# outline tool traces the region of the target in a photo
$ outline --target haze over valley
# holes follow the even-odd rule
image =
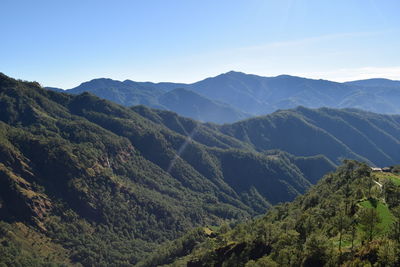
[[[43,266],[236,267],[400,266],[400,52],[399,1],[318,1],[314,0],[190,1],[114,1],[94,0],[49,1],[6,0],[0,2],[2,33],[0,54],[0,267]]]

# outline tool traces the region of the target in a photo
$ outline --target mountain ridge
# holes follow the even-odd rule
[[[324,157],[310,158],[317,165],[303,163],[307,158],[301,158],[278,152],[259,153],[243,142],[225,135],[212,126],[181,117],[169,111],[153,110],[143,107],[126,108],[86,92],[76,96],[42,89],[38,83],[17,81],[0,73],[0,250],[4,256],[0,260],[17,262],[23,265],[30,261],[39,265],[47,258],[47,262],[103,266],[114,264],[125,266],[134,264],[164,241],[175,239],[193,227],[204,225],[216,225],[226,221],[245,219],[264,212],[273,204],[292,199],[306,191],[316,179],[314,172],[323,173],[330,171],[336,166]],[[25,228],[34,236],[42,241],[38,242],[24,235]],[[47,252],[47,246],[55,249]]]
[[[385,79],[371,79],[342,83],[319,79],[311,79],[288,75],[281,75],[273,77],[266,77],[234,71],[225,73],[190,84],[178,83],[168,83],[136,82],[129,80],[122,82],[111,80],[120,84],[122,88],[118,89],[111,85],[107,89],[100,85],[102,92],[93,85],[102,79],[95,79],[65,92],[76,93],[84,91],[89,91],[99,96],[127,106],[141,104],[155,108],[161,108],[177,112],[182,115],[197,119],[204,117],[206,121],[220,123],[229,123],[241,120],[245,117],[268,114],[280,109],[288,109],[303,106],[310,108],[328,107],[335,108],[357,108],[378,113],[393,114],[400,114],[400,88],[397,81]],[[165,108],[158,99],[169,92],[177,88],[181,88],[195,92],[208,100],[207,104],[199,105],[194,98],[192,104],[198,107],[197,113],[191,108],[178,110],[176,106],[183,106],[188,104],[181,100]],[[211,105],[216,109],[224,109],[232,113],[232,116],[215,116],[205,115],[208,111],[207,107]],[[126,90],[131,91],[130,93],[122,92]]]

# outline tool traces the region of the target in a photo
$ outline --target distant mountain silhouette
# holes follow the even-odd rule
[[[138,82],[127,80],[123,82],[107,79],[97,79],[84,83],[77,87],[66,91],[75,94],[87,91],[104,98],[126,106],[142,104],[150,107],[170,110],[191,118],[209,122],[226,123],[237,121],[252,115],[264,115],[280,109],[288,109],[300,106],[311,108],[327,107],[336,108],[355,108],[380,113],[391,114],[400,113],[400,81],[394,81],[386,79],[372,79],[341,83],[324,80],[310,79],[286,75],[282,75],[274,77],[265,77],[239,72],[231,71],[226,73],[191,84]],[[198,93],[189,98],[188,90]],[[167,93],[177,88],[186,89]]]
[[[349,86],[334,82],[323,80],[314,80],[286,75],[282,75],[275,77],[262,77],[260,76],[231,71],[227,73],[195,83],[190,87],[194,90],[210,98],[227,102],[243,111],[258,115],[269,113],[279,109],[293,108],[301,105],[313,108],[325,106],[334,106],[338,104],[338,100],[344,98],[349,95]]]
[[[346,84],[353,85],[368,87],[396,87],[400,88],[400,81],[390,80],[391,79],[378,78],[374,78],[372,79],[358,80],[356,81],[346,82]]]
[[[298,106],[303,106],[311,108],[327,107],[340,108],[356,108],[381,113],[400,113],[400,82],[383,79],[375,79],[345,83],[341,83],[324,80],[309,79],[286,75],[282,75],[275,77],[264,77],[231,71],[227,73],[192,84],[190,88],[210,98],[229,103],[233,106],[243,111],[257,115],[267,114],[279,109],[283,109],[294,108]]]
[[[119,104],[127,106],[137,105],[142,104],[153,107],[157,107],[158,102],[157,97],[163,94],[165,91],[147,84],[148,83],[139,83],[127,80],[123,82],[105,78],[99,78],[101,79],[96,79],[83,83],[77,87],[66,91],[66,92],[74,94],[79,94],[83,92],[89,92],[105,99],[107,99]]]
[[[79,94],[83,92],[89,92],[100,97],[125,106],[144,105],[149,107],[168,110],[176,112],[181,115],[189,117],[201,121],[219,123],[226,123],[233,122],[250,117],[252,115],[238,110],[227,104],[209,99],[193,91],[181,88],[188,86],[184,84],[174,83],[165,83],[135,82],[130,80],[120,81],[104,78],[99,78],[83,83],[77,87],[67,90],[63,90],[58,88],[48,87],[46,88],[57,92],[61,91],[74,94]]]

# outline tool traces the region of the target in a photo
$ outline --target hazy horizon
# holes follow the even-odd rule
[[[5,0],[0,4],[3,14],[0,18],[6,38],[0,43],[1,71],[10,76],[26,80],[35,80],[46,86],[70,88],[97,77],[109,77],[118,80],[192,82],[233,70],[263,76],[276,76],[282,74],[318,79],[325,79],[339,82],[371,78],[400,79],[400,55],[397,50],[400,45],[400,20],[397,12],[400,6],[399,1],[340,1],[330,2],[295,0],[281,1],[210,1],[148,1],[144,2],[126,1],[111,2],[105,1],[80,1],[56,2],[48,0],[37,2],[18,0],[11,1]]]
[[[230,72],[238,72],[243,73],[247,75],[254,75],[262,77],[266,77],[270,78],[280,76],[286,76],[284,75],[316,80],[325,80],[333,82],[343,83],[347,82],[358,81],[356,80],[348,80],[338,81],[326,79],[315,77],[308,77],[288,74],[284,73],[276,75],[264,75],[253,73],[249,73],[233,70],[229,70],[231,71],[225,71],[225,72],[210,76],[201,78],[202,79],[185,82],[180,81],[162,80],[158,81],[146,80],[138,80],[130,78],[122,79],[117,79],[110,77],[98,77],[90,78],[87,80],[82,81],[71,87],[66,88],[53,86],[51,85],[42,84],[38,81],[41,85],[41,86],[46,87],[54,87],[60,89],[67,90],[72,89],[86,82],[99,79],[110,79],[116,81],[122,82],[128,80],[138,82],[165,83],[177,83],[190,84],[198,82],[204,80],[208,78],[212,78],[220,75],[229,73]],[[359,80],[376,79],[386,79],[396,81],[400,81],[400,78],[399,80],[380,77],[373,77],[369,78],[361,79]],[[20,79],[17,77],[13,77],[18,79]]]

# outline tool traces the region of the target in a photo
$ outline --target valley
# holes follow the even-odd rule
[[[274,0],[130,1],[80,0],[56,1],[0,0],[2,35],[0,41],[0,267],[395,267],[400,266],[400,62],[400,1],[346,1]]]
[[[372,166],[388,166],[400,161],[399,147],[400,117],[396,115],[385,115],[351,109],[311,109],[300,107],[223,125],[199,122],[170,111],[149,108],[145,106],[124,107],[86,92],[76,95],[46,89],[34,82],[19,81],[2,74],[0,80],[0,183],[1,256],[4,263],[14,262],[23,265],[41,265],[46,262],[61,265],[106,266],[113,264],[128,266],[136,264],[156,251],[158,247],[166,242],[188,238],[207,240],[214,230],[205,234],[192,229],[206,226],[220,230],[220,225],[233,225],[276,210],[275,205],[298,199],[315,185],[322,176],[335,170],[347,158],[366,162]],[[389,179],[382,176],[379,181]]]

